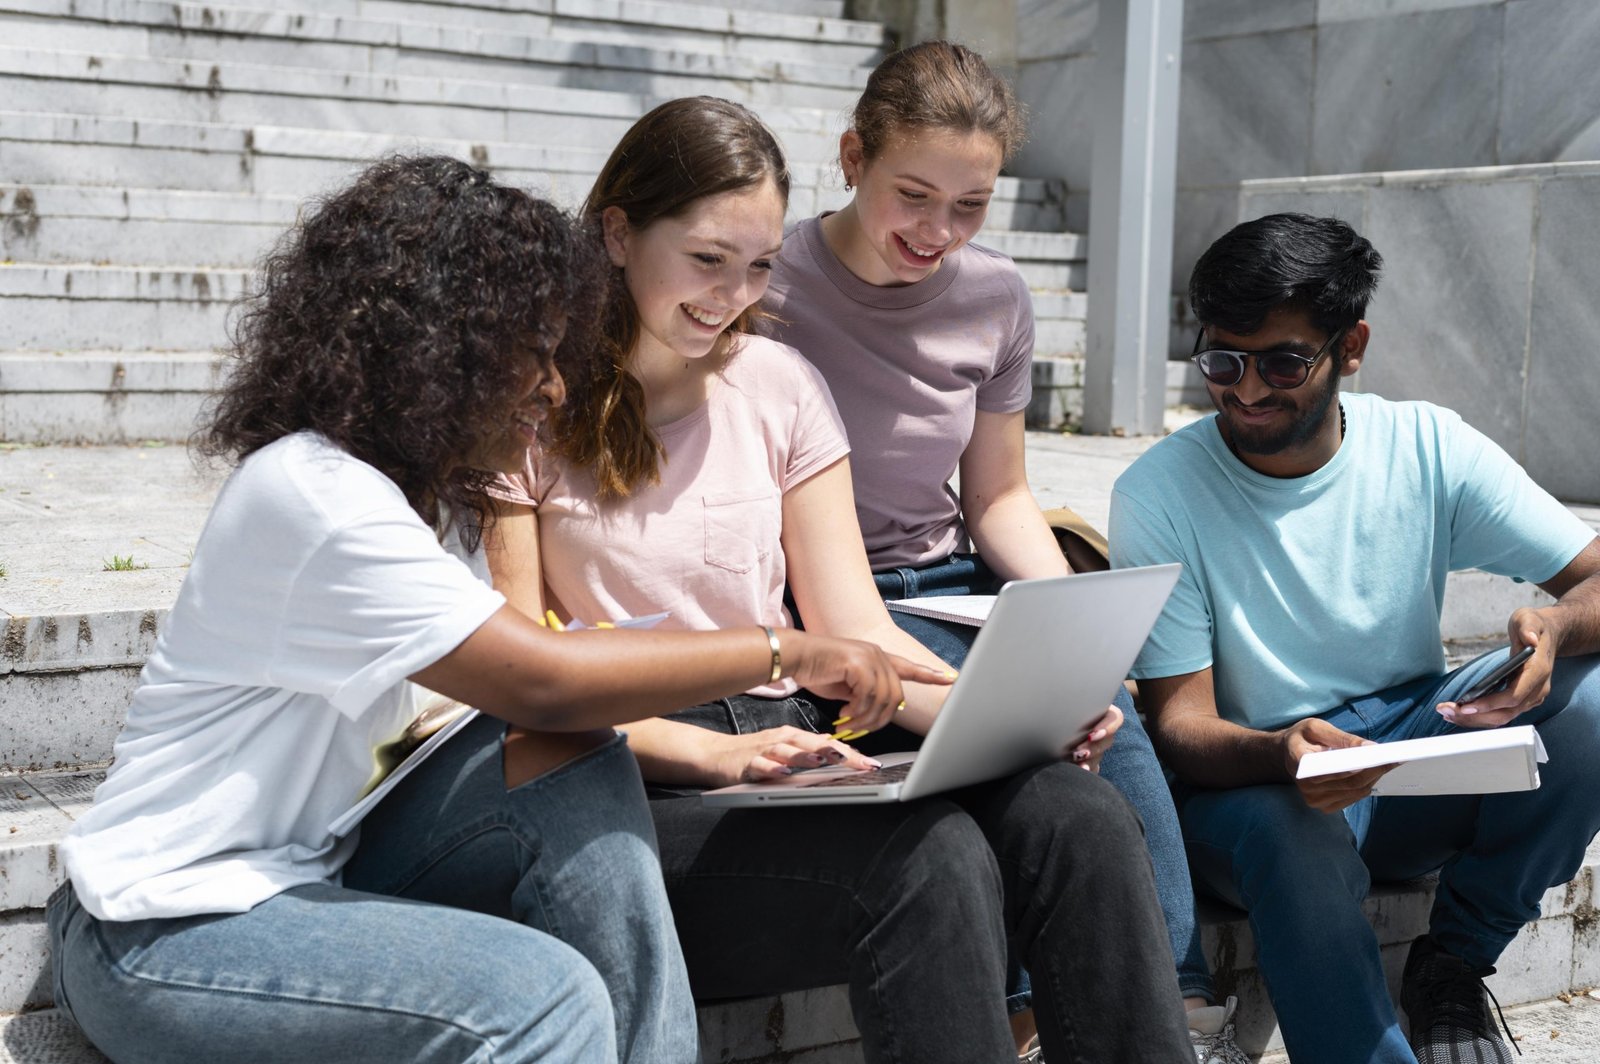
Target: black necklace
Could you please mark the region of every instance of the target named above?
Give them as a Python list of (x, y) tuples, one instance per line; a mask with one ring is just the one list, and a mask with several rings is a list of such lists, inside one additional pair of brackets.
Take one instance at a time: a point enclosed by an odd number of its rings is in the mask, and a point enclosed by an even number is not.
[(1339, 405), (1340, 419), (1340, 439), (1342, 441), (1346, 433), (1346, 417), (1345, 410), (1340, 401)]

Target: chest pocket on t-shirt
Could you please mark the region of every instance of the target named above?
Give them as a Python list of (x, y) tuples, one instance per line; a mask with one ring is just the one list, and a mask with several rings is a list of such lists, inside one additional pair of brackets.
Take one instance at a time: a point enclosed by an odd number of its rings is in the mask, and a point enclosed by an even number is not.
[(781, 524), (781, 497), (769, 489), (764, 491), (738, 493), (704, 497), (705, 559), (707, 564), (740, 574), (750, 573), (779, 548)]

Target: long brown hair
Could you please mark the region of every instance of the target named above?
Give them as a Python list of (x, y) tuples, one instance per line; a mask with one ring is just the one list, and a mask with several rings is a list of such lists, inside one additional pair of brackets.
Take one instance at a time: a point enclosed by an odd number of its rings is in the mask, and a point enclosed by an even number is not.
[(935, 39), (892, 53), (881, 61), (870, 77), (853, 113), (853, 128), (861, 139), (866, 159), (876, 158), (891, 137), (904, 129), (945, 129), (963, 133), (982, 132), (993, 136), (1001, 147), (1003, 161), (1009, 161), (1026, 138), (1026, 122), (1022, 108), (1008, 83), (991, 69), (981, 55), (962, 45)]
[[(772, 133), (745, 107), (726, 100), (702, 96), (672, 100), (647, 113), (627, 131), (607, 161), (581, 211), (598, 233), (602, 215), (609, 207), (621, 208), (631, 229), (640, 231), (659, 220), (679, 216), (704, 197), (751, 188), (771, 180), (786, 205), (791, 183), (784, 155)], [(627, 367), (641, 328), (621, 268), (612, 270), (612, 292), (601, 320), (601, 332), (611, 361), (610, 370), (568, 391), (553, 447), (563, 459), (592, 471), (599, 496), (624, 497), (643, 480), (657, 480), (662, 452), (660, 442), (647, 424), (643, 389)], [(754, 305), (741, 313), (719, 337), (709, 358), (724, 359), (736, 334), (751, 332), (763, 315)]]

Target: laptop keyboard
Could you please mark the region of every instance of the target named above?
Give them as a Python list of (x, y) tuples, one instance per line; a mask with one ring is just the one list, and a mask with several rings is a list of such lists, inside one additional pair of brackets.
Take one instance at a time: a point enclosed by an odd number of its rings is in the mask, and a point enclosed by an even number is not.
[(908, 761), (896, 765), (825, 779), (807, 786), (808, 790), (830, 787), (851, 786), (876, 786), (905, 781), (914, 762)]

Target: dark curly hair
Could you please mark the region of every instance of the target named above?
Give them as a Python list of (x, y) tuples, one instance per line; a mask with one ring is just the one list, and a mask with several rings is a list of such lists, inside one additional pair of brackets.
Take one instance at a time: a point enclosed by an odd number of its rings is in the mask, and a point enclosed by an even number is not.
[(492, 512), (485, 488), (492, 474), (466, 468), (468, 457), (505, 435), (537, 364), (554, 364), (574, 384), (594, 374), (598, 347), (592, 325), (601, 315), (607, 268), (598, 239), (555, 207), (460, 161), (442, 156), (393, 156), (377, 161), (345, 188), (314, 204), (266, 257), (234, 323), (230, 374), (193, 443), (202, 455), (238, 460), (292, 432), (313, 431), (392, 478), (424, 522), (437, 525), (442, 507), (468, 549), (475, 549)]

